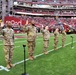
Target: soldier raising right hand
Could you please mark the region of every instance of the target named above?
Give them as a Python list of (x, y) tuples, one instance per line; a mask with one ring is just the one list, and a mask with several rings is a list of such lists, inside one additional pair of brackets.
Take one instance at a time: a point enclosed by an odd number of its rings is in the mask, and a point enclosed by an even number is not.
[(34, 21), (31, 21), (29, 24), (27, 19), (24, 29), (24, 33), (25, 31), (27, 33), (27, 37), (28, 47), (29, 59), (32, 60), (34, 59), (34, 54), (33, 56), (35, 47), (36, 43), (35, 45), (36, 35), (36, 29)]
[(43, 25), (41, 31), (43, 35), (43, 39), (44, 43), (43, 42), (44, 46), (44, 54), (48, 54), (48, 53), (47, 50), (48, 52), (47, 48), (48, 50), (49, 44), (50, 34), (48, 26), (46, 26), (44, 27)]

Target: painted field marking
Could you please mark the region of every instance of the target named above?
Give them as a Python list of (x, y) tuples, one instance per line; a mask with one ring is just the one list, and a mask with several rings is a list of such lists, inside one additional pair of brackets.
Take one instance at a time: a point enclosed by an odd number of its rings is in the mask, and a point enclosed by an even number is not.
[[(10, 71), (10, 70), (3, 66), (0, 66), (0, 71), (4, 70), (8, 72)], [(19, 62), (17, 62), (13, 65), (17, 65), (20, 64), (24, 62), (25, 61), (23, 60)], [(40, 54), (35, 56), (36, 59), (38, 57), (44, 55), (44, 53), (42, 53)], [(47, 52), (51, 52), (55, 50), (53, 49), (52, 49)], [(64, 45), (67, 46), (71, 44), (71, 42), (67, 44)], [(63, 46), (59, 46), (58, 49), (62, 47)], [(27, 61), (30, 59), (28, 59), (24, 60)], [(76, 41), (72, 42), (75, 43)]]
[[(38, 57), (44, 55), (44, 53), (42, 53), (40, 54), (35, 56), (36, 59)], [(15, 65), (17, 65), (24, 62), (24, 60), (21, 61), (14, 64)], [(55, 50), (53, 49), (52, 49), (47, 52), (51, 52)], [(71, 42), (67, 44), (64, 45), (67, 46), (71, 44)], [(63, 46), (59, 46), (58, 49), (62, 47)], [(27, 62), (29, 59), (26, 59)], [(75, 43), (76, 41), (72, 42)]]
[(4, 70), (8, 72), (9, 70), (10, 72), (10, 70), (3, 66), (0, 66), (0, 71)]

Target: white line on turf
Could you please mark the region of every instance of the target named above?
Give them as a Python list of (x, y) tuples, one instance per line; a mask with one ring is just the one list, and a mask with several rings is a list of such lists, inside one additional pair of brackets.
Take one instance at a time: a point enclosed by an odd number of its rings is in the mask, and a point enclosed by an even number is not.
[[(35, 56), (35, 58), (36, 58), (43, 55), (45, 53), (41, 53), (41, 54)], [(23, 60), (14, 64), (15, 65), (19, 64), (25, 61)], [(67, 44), (64, 45), (66, 46), (71, 44), (71, 42)], [(51, 50), (47, 51), (50, 52), (54, 51), (54, 49), (53, 49)], [(62, 47), (63, 46), (59, 46), (58, 49)], [(29, 59), (26, 59), (27, 62)], [(72, 42), (75, 43), (76, 41)]]
[(15, 46), (15, 48), (21, 47), (19, 46)]
[[(0, 71), (3, 70), (7, 71), (7, 72), (11, 71), (9, 70), (5, 67), (4, 66), (0, 66)], [(23, 63), (25, 61), (23, 60), (19, 62), (17, 62), (13, 65), (17, 65)], [(35, 58), (36, 58), (45, 54), (43, 53), (40, 54), (35, 56)], [(71, 42), (69, 43), (64, 45), (67, 46), (71, 44)], [(53, 49), (51, 50), (47, 51), (50, 52), (54, 51), (54, 49)], [(62, 47), (63, 46), (59, 46), (58, 49)], [(28, 59), (24, 60), (26, 61), (30, 60)], [(76, 41), (72, 42), (74, 43), (76, 42)]]
[[(14, 43), (26, 42), (27, 40), (23, 41), (18, 41)], [(40, 40), (42, 39), (38, 39), (36, 40)], [(0, 44), (0, 45), (4, 45), (2, 44)]]
[(3, 70), (8, 71), (6, 72), (10, 71), (10, 70), (3, 66), (0, 66), (0, 71)]

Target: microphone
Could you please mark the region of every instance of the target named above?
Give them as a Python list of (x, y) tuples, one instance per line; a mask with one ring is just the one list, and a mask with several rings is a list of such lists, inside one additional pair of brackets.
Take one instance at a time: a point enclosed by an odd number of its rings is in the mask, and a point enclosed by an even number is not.
[(23, 45), (23, 47), (26, 47), (26, 45)]

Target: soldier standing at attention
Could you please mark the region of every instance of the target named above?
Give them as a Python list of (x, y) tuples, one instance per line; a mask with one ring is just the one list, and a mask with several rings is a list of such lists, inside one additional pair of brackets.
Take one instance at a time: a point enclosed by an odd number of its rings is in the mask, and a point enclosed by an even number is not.
[(62, 46), (63, 48), (66, 40), (66, 33), (65, 29), (63, 29), (62, 34)]
[(66, 38), (66, 34), (64, 26), (65, 24), (62, 23), (58, 17), (56, 17), (56, 20), (59, 26), (59, 28), (62, 34), (62, 47), (64, 47), (65, 42)]
[(29, 59), (32, 60), (34, 59), (34, 55), (33, 57), (35, 47), (36, 43), (35, 45), (36, 35), (36, 28), (34, 22), (35, 21), (30, 21), (32, 22), (28, 24), (28, 20), (27, 19), (26, 24), (24, 27), (24, 32), (28, 33), (27, 34), (27, 37), (28, 47)]
[(54, 50), (57, 50), (58, 41), (59, 33), (59, 29), (60, 28), (56, 27), (54, 33)]
[(48, 26), (45, 26), (43, 30), (43, 26), (41, 30), (41, 31), (43, 35), (43, 39), (44, 49), (44, 54), (48, 54), (47, 50), (49, 46), (50, 33), (49, 30)]
[(64, 28), (64, 24), (63, 23), (59, 23), (60, 29), (62, 36), (62, 46), (63, 48), (65, 43), (66, 37), (66, 33)]
[(11, 27), (11, 23), (9, 22), (7, 22), (7, 24), (6, 28), (2, 29), (1, 23), (0, 26), (0, 33), (3, 35), (4, 45), (5, 58), (7, 65), (8, 70), (9, 69), (15, 66), (12, 64), (12, 60), (14, 47), (14, 31)]

